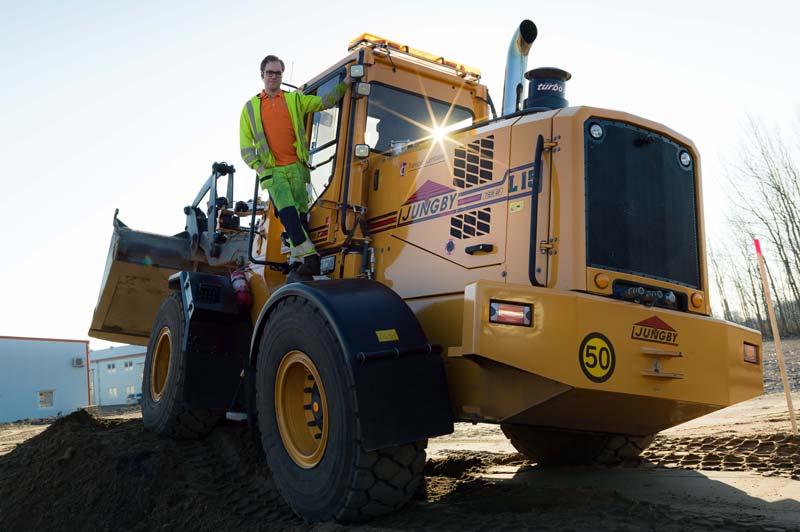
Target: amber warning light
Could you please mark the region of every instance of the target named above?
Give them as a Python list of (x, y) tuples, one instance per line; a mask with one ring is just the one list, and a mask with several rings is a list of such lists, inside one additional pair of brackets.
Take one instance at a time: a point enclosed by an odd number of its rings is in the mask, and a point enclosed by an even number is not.
[(491, 300), (489, 308), (489, 321), (493, 323), (498, 323), (523, 326), (530, 326), (532, 322), (532, 305), (497, 301)]

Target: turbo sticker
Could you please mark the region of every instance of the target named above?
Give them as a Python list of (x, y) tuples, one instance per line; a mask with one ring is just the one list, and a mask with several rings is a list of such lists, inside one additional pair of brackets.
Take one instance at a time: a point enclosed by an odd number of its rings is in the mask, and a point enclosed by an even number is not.
[(590, 333), (582, 341), (579, 351), (579, 363), (582, 370), (586, 377), (592, 381), (598, 383), (606, 382), (613, 374), (615, 367), (615, 354), (613, 346), (606, 336), (600, 333)]

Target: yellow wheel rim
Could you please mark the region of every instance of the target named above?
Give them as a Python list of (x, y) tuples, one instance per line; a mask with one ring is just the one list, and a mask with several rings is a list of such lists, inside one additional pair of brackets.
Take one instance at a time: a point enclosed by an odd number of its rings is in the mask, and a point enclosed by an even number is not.
[(171, 355), (172, 342), (171, 341), (171, 333), (168, 327), (164, 326), (160, 331), (156, 342), (150, 369), (150, 395), (153, 401), (159, 401), (163, 394), (169, 372), (169, 366)]
[(321, 460), (324, 454), (328, 437), (328, 415), (325, 391), (318, 371), (314, 363), (305, 353), (298, 351), (289, 351), (280, 362), (275, 379), (275, 402), (276, 416), (279, 432), (285, 448), (292, 460), (301, 468), (308, 469), (315, 467)]

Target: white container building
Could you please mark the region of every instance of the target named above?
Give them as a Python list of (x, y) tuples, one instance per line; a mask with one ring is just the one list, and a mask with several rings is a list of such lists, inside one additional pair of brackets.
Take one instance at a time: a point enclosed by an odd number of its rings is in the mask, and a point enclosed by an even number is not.
[(92, 384), (92, 404), (99, 406), (111, 406), (131, 404), (136, 404), (141, 397), (141, 389), (146, 351), (146, 347), (140, 346), (127, 345), (100, 350), (94, 350), (90, 352), (90, 380)]
[(0, 423), (25, 419), (34, 419), (68, 414), (89, 404), (90, 400), (89, 381), (89, 341), (76, 340), (0, 336)]

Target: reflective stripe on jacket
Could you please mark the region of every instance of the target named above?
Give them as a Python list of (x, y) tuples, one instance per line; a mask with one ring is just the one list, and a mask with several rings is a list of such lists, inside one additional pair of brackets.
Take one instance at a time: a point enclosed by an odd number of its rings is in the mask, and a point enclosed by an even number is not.
[[(246, 164), (256, 172), (259, 178), (270, 176), (275, 165), (275, 158), (269, 147), (261, 119), (261, 99), (257, 94), (245, 104), (240, 117), (240, 145), (241, 155)], [(322, 96), (312, 95), (307, 95), (297, 92), (283, 92), (285, 98), (295, 135), (294, 145), (298, 159), (304, 164), (308, 164), (309, 156), (309, 150), (304, 123), (304, 116), (311, 112), (316, 112), (333, 107), (343, 96), (347, 88), (346, 84), (342, 82), (333, 87), (331, 92)]]

